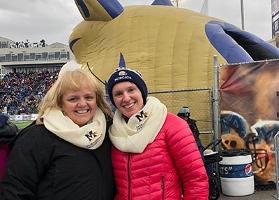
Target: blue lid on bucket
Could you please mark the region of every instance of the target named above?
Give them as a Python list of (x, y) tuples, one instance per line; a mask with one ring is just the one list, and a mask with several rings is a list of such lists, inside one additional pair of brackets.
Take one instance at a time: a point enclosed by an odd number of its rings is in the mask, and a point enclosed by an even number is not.
[(244, 149), (231, 149), (227, 150), (222, 150), (220, 153), (222, 157), (226, 157), (239, 156), (243, 156), (250, 155), (252, 154), (248, 151), (250, 150)]

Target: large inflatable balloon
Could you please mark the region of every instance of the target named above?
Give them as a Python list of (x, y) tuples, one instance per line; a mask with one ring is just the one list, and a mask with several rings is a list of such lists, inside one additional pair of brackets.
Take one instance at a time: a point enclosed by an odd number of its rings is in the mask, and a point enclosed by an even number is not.
[[(187, 9), (174, 7), (169, 0), (156, 0), (150, 5), (129, 6), (124, 7), (116, 0), (75, 0), (77, 6), (84, 19), (81, 23), (76, 26), (70, 36), (69, 45), (77, 60), (84, 67), (88, 66), (95, 75), (102, 80), (105, 81), (118, 65), (120, 52), (124, 55), (127, 66), (134, 69), (138, 70), (142, 73), (150, 91), (155, 91), (178, 90), (190, 88), (212, 88), (213, 76), (213, 56), (217, 54), (219, 62), (224, 64), (231, 63), (247, 62), (258, 60), (279, 58), (279, 53), (277, 49), (254, 35), (250, 33), (243, 31), (232, 25), (225, 22)], [(170, 98), (167, 104), (170, 111), (177, 112), (183, 101), (178, 102), (176, 98)], [(208, 110), (208, 104), (204, 104), (204, 107), (200, 104), (191, 110), (198, 109), (201, 113)], [(210, 99), (204, 99), (205, 102)], [(190, 101), (194, 102), (195, 98)]]

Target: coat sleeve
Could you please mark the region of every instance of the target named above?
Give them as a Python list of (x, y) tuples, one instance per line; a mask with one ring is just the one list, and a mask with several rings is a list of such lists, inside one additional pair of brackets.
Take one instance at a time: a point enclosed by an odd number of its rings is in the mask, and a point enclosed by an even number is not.
[(39, 126), (35, 125), (26, 129), (25, 129), (18, 134), (20, 134), (16, 140), (10, 153), (6, 167), (6, 171), (1, 184), (1, 194), (0, 199), (7, 200), (27, 200), (36, 199), (36, 194), (39, 183), (44, 174), (47, 169), (50, 162), (51, 156), (50, 147), (51, 145), (50, 138), (45, 136), (47, 136), (47, 132), (42, 130)]
[[(181, 181), (182, 181), (184, 194), (183, 199), (186, 200), (197, 200), (195, 199), (204, 200), (208, 200), (208, 194), (209, 190), (208, 177), (201, 156), (194, 138), (192, 133), (187, 123), (174, 115), (169, 115), (168, 119), (170, 126), (167, 126), (167, 145), (175, 165), (178, 171)], [(175, 126), (172, 125), (175, 124)]]

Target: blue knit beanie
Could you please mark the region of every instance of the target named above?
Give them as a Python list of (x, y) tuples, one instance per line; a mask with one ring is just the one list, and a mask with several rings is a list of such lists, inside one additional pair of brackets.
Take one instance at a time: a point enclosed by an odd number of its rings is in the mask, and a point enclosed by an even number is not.
[(190, 116), (190, 112), (189, 107), (185, 106), (183, 106), (179, 111), (177, 115), (180, 116), (185, 117), (189, 117)]
[(115, 104), (113, 100), (112, 91), (113, 88), (115, 84), (126, 81), (134, 83), (138, 88), (141, 92), (143, 99), (144, 105), (146, 102), (146, 100), (148, 93), (147, 87), (140, 73), (134, 70), (127, 68), (126, 68), (124, 59), (122, 53), (120, 56), (119, 69), (118, 67), (114, 73), (112, 73), (112, 74), (108, 80), (107, 84), (107, 88), (108, 94), (111, 102), (115, 107)]

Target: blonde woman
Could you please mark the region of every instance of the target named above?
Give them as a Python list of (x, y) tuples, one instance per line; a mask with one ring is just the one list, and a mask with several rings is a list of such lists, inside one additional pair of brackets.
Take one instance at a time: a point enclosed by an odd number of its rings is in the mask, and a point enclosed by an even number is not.
[(1, 186), (2, 190), (0, 199), (13, 200), (33, 199), (40, 200), (61, 200), (65, 199), (70, 200), (109, 200), (113, 199), (114, 193), (114, 185), (111, 160), (111, 145), (107, 133), (111, 115), (110, 110), (104, 99), (103, 90), (97, 81), (91, 74), (84, 70), (80, 69), (72, 70), (61, 70), (58, 79), (48, 91), (41, 104), (38, 118), (32, 125), (22, 130), (13, 147), (8, 160), (6, 173)]

